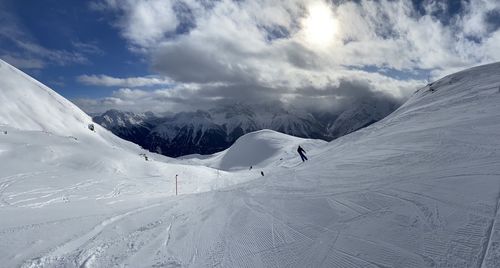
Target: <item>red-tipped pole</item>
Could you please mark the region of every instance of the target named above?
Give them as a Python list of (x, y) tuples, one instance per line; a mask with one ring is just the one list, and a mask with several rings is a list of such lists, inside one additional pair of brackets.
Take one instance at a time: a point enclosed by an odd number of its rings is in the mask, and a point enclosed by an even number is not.
[(175, 187), (176, 191), (176, 197), (178, 194), (178, 176), (176, 173), (175, 183), (176, 181), (176, 189)]

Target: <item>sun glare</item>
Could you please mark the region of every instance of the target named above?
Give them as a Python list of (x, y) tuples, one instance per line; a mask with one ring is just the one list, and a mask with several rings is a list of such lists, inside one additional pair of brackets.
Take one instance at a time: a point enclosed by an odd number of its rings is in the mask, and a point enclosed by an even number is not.
[(313, 4), (308, 7), (308, 15), (303, 21), (303, 29), (306, 41), (311, 44), (316, 46), (325, 47), (329, 46), (334, 40), (336, 34), (338, 30), (338, 24), (335, 18), (330, 6), (325, 3), (321, 1)]

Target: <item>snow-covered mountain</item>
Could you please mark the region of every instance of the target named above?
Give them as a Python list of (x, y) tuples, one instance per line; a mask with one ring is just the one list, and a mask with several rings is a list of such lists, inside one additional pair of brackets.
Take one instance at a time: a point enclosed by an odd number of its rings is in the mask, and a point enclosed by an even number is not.
[[(120, 139), (98, 125), (93, 132), (88, 127), (90, 118), (64, 98), (5, 63), (0, 61), (0, 260), (2, 267), (336, 267), (497, 267), (500, 262), (500, 179), (500, 104), (500, 63), (477, 67), (448, 76), (417, 91), (404, 105), (377, 123), (329, 142), (292, 137), (269, 130), (244, 135), (226, 150), (209, 156), (194, 155), (173, 159), (141, 150), (138, 146)], [(295, 151), (299, 144), (305, 149), (310, 160), (302, 164)], [(177, 183), (180, 196), (174, 196)]]
[(184, 112), (177, 114), (173, 117), (164, 119), (160, 124), (153, 128), (150, 134), (145, 137), (145, 147), (156, 152), (171, 156), (177, 156), (195, 153), (213, 153), (222, 150), (227, 147), (226, 135), (222, 127), (214, 123), (209, 113), (202, 111), (195, 112)]
[(134, 143), (141, 145), (145, 138), (151, 131), (153, 129), (156, 118), (152, 113), (137, 114), (129, 112), (125, 112), (116, 110), (109, 110), (103, 114), (93, 117), (93, 121), (109, 130), (118, 136)]
[(153, 113), (149, 112), (142, 114), (137, 114), (129, 112), (124, 112), (112, 109), (99, 116), (95, 116), (94, 119), (95, 122), (107, 128), (118, 127), (122, 127), (124, 128), (143, 125), (147, 125), (147, 122), (155, 119), (156, 118)]
[(279, 104), (264, 104), (252, 106), (241, 103), (214, 108), (207, 111), (183, 112), (172, 116), (160, 118), (151, 115), (147, 116), (113, 110), (107, 112), (100, 116), (94, 117), (94, 121), (107, 128), (117, 135), (127, 140), (132, 141), (151, 151), (174, 157), (196, 153), (201, 154), (211, 154), (225, 149), (232, 145), (238, 138), (245, 134), (264, 129), (269, 129), (298, 137), (328, 140), (350, 133), (375, 122), (381, 119), (397, 108), (396, 103), (379, 100), (374, 100), (355, 104), (338, 116), (331, 114), (321, 117), (302, 111), (296, 111), (292, 108), (286, 109)]

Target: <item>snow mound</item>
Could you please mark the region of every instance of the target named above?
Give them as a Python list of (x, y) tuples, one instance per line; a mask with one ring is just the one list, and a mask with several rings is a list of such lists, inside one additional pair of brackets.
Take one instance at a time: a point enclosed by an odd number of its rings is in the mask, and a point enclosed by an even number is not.
[(327, 143), (320, 140), (313, 140), (300, 138), (288, 135), (278, 132), (270, 130), (261, 130), (244, 135), (239, 138), (231, 147), (224, 151), (215, 155), (211, 166), (215, 167), (222, 170), (232, 170), (249, 169), (250, 166), (259, 168), (268, 167), (273, 164), (286, 161), (294, 158), (298, 160), (297, 154), (295, 151), (300, 144), (307, 150), (312, 147), (316, 147), (320, 144)]

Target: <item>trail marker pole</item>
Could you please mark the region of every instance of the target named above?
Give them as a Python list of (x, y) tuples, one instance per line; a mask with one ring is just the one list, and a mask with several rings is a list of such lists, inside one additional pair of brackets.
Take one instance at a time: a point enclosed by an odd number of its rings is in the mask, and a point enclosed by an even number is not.
[(178, 194), (178, 176), (176, 173), (175, 181), (176, 185), (175, 190), (176, 188), (176, 197)]
[(216, 192), (218, 189), (219, 175), (219, 171), (217, 168), (216, 186)]

